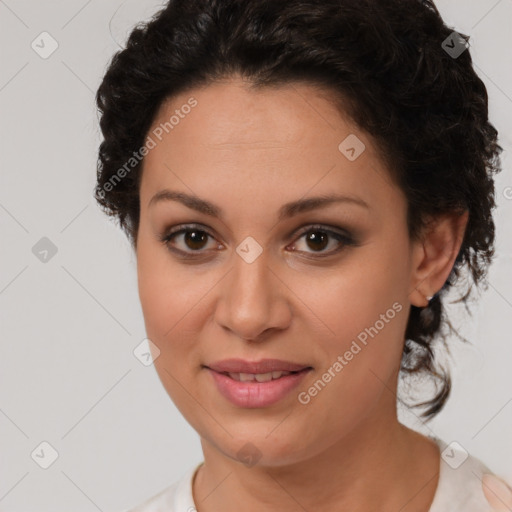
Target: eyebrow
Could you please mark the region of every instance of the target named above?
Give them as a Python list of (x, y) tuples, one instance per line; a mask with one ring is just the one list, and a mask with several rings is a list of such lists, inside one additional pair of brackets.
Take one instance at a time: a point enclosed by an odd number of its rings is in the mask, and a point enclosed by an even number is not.
[[(298, 200), (284, 204), (278, 211), (278, 217), (279, 221), (289, 218), (297, 214), (325, 207), (331, 204), (342, 202), (357, 205), (369, 210), (372, 208), (362, 199), (355, 196), (331, 194), (333, 195), (324, 195)], [(166, 201), (175, 201), (180, 203), (191, 209), (212, 217), (223, 218), (223, 210), (219, 207), (208, 201), (195, 196), (180, 192), (165, 189), (156, 193), (148, 203), (148, 207), (154, 206), (158, 203)]]

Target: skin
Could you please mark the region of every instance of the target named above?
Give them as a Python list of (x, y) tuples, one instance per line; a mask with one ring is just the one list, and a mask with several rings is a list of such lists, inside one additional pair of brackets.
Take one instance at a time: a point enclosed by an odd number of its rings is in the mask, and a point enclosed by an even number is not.
[[(394, 184), (373, 140), (334, 107), (325, 91), (304, 82), (251, 92), (239, 77), (232, 78), (178, 95), (162, 105), (148, 134), (192, 97), (199, 103), (145, 157), (140, 190), (141, 210), (136, 249), (139, 292), (147, 334), (160, 352), (155, 361), (156, 370), (171, 399), (200, 436), (205, 461), (194, 477), (193, 494), (198, 512), (235, 511), (347, 510), (360, 511), (428, 511), (437, 487), (440, 453), (433, 441), (399, 423), (396, 412), (397, 379), (410, 304), (422, 307), (445, 282), (458, 254), (468, 215), (438, 217), (419, 241), (413, 242), (407, 234), (405, 195)], [(220, 395), (204, 365), (234, 356), (253, 361), (274, 357), (314, 367), (298, 389), (273, 406), (252, 409), (236, 407)], [(396, 302), (403, 307), (306, 406), (297, 400), (298, 391), (307, 390), (349, 347), (358, 334), (374, 324)], [(368, 209), (349, 203), (337, 203), (278, 221), (278, 209), (287, 202), (334, 192), (359, 197), (369, 205)], [(191, 194), (218, 205), (225, 212), (221, 220), (193, 210), (173, 200), (148, 205), (152, 197), (164, 188)], [(171, 252), (159, 239), (173, 227), (197, 222), (209, 235), (202, 244), (187, 243), (183, 233), (167, 245), (202, 256), (196, 260), (186, 260)], [(356, 245), (343, 244), (330, 235), (326, 246), (313, 243), (298, 229), (315, 224), (345, 230), (357, 240)], [(337, 147), (350, 134), (356, 134), (367, 148), (355, 161), (349, 161)], [(250, 265), (236, 253), (237, 246), (250, 235), (264, 250)], [(239, 460), (238, 451), (250, 441), (261, 457), (250, 467)], [(322, 259), (317, 254), (332, 254)]]
[(509, 486), (506, 481), (492, 474), (487, 474), (482, 476), (482, 486), (483, 492), (490, 505), (493, 512), (504, 512), (512, 510), (512, 487)]

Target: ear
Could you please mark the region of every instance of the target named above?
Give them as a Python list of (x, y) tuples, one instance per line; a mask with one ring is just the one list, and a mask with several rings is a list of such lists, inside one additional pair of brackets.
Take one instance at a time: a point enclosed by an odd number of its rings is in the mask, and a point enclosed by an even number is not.
[(412, 251), (412, 265), (409, 298), (412, 304), (418, 307), (427, 307), (429, 302), (427, 297), (432, 296), (444, 286), (452, 269), (462, 243), (469, 216), (467, 209), (462, 214), (452, 213), (443, 215), (435, 218), (430, 222), (419, 240), (413, 242)]

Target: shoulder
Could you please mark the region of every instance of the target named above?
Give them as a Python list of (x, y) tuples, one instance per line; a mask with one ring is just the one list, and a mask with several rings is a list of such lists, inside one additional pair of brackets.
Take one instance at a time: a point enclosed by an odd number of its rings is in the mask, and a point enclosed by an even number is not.
[(481, 460), (471, 455), (457, 441), (448, 444), (438, 438), (434, 438), (440, 448), (441, 456), (438, 486), (429, 512), (487, 512), (491, 509), (483, 491), (482, 480), (483, 474), (494, 474)]
[(188, 469), (179, 480), (139, 505), (123, 512), (196, 512), (193, 500), (192, 488), (192, 484), (195, 473), (202, 463)]

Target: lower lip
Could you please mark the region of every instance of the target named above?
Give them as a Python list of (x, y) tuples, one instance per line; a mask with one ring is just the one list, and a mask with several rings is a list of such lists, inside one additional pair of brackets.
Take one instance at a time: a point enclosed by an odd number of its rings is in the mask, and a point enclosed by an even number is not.
[(306, 369), (299, 372), (290, 374), (267, 382), (259, 382), (255, 381), (243, 382), (235, 380), (228, 376), (206, 368), (212, 376), (219, 391), (225, 398), (238, 407), (251, 408), (259, 408), (269, 406), (276, 403), (290, 393), (293, 389), (297, 387), (310, 369)]

